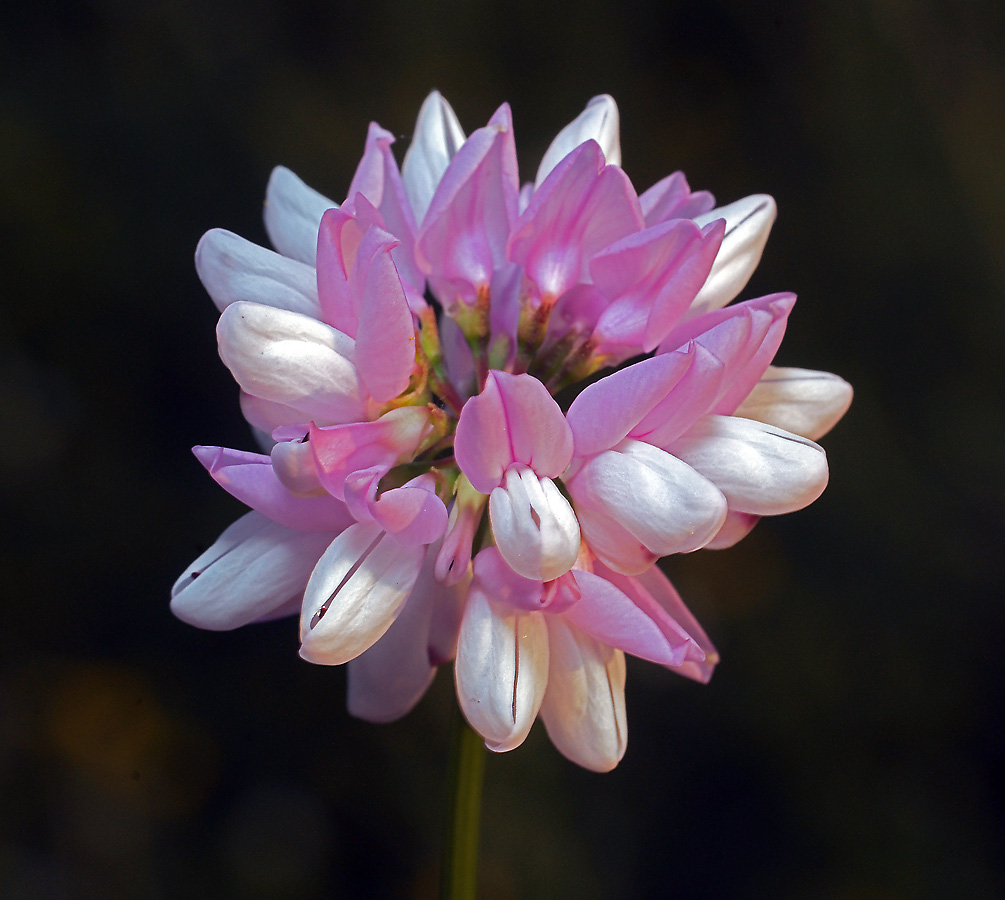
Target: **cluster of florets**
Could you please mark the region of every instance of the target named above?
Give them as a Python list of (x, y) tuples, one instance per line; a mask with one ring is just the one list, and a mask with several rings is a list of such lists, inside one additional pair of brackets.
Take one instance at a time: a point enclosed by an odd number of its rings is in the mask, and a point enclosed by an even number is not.
[[(280, 167), (272, 173), (264, 217), (276, 253), (221, 230), (209, 231), (196, 252), (198, 274), (222, 313), (218, 329), (220, 355), (241, 387), (241, 406), (267, 453), (197, 446), (196, 455), (222, 487), (252, 508), (187, 569), (173, 589), (172, 609), (199, 627), (225, 629), (286, 614), (300, 614), (301, 656), (315, 663), (349, 665), (349, 708), (356, 715), (380, 722), (400, 717), (420, 699), (439, 664), (454, 659), (458, 699), (469, 722), (495, 751), (522, 743), (539, 712), (556, 747), (576, 762), (599, 771), (614, 767), (625, 751), (624, 653), (631, 653), (705, 682), (719, 657), (655, 561), (665, 555), (734, 544), (762, 517), (800, 509), (818, 496), (828, 480), (825, 453), (814, 441), (840, 418), (852, 397), (846, 382), (826, 373), (771, 367), (795, 298), (781, 293), (726, 306), (742, 290), (760, 257), (776, 212), (772, 198), (760, 194), (720, 208), (675, 172), (639, 196), (621, 168), (617, 109), (610, 97), (597, 97), (551, 144), (533, 182), (520, 186), (510, 110), (503, 105), (485, 126), (466, 138), (450, 106), (435, 92), (424, 103), (400, 171), (387, 132), (373, 124), (345, 202), (338, 206)], [(593, 374), (647, 356), (592, 382), (563, 410), (553, 395)]]

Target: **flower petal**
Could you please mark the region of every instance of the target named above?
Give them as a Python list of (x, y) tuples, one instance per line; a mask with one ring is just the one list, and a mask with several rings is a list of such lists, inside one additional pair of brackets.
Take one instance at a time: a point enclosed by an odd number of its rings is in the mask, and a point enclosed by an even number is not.
[(751, 392), (735, 411), (734, 415), (760, 421), (816, 441), (828, 432), (841, 418), (850, 406), (853, 392), (851, 385), (838, 376), (825, 372), (794, 368), (781, 368), (769, 366)]
[(328, 424), (369, 418), (365, 392), (360, 383), (354, 361), (354, 343), (342, 333), (308, 316), (253, 303), (237, 302), (224, 309), (217, 330), (220, 355), (244, 391), (254, 396), (290, 407), (300, 412), (299, 420), (311, 419)]
[(520, 611), (512, 607), (494, 604), (476, 581), (471, 587), (461, 623), (455, 667), (458, 701), (467, 720), (482, 737), (490, 750), (501, 752), (515, 748), (524, 741), (538, 713), (545, 691), (548, 672), (548, 632), (543, 613)]
[(327, 209), (336, 208), (338, 204), (309, 187), (289, 169), (281, 166), (273, 169), (266, 191), (264, 214), (265, 227), (271, 242), (282, 255), (311, 265), (315, 262), (318, 228), (322, 215)]
[(488, 373), (483, 392), (465, 403), (457, 424), (454, 446), (455, 457), (459, 466), (476, 490), (488, 494), (502, 482), (506, 470), (515, 463), (522, 463), (544, 477), (557, 477), (564, 471), (572, 457), (573, 447), (572, 432), (559, 406), (541, 382), (527, 374), (516, 375), (493, 370)]
[(683, 172), (678, 171), (664, 178), (640, 195), (639, 199), (647, 227), (675, 218), (694, 218), (714, 208), (714, 198), (708, 191), (691, 192)]
[(196, 268), (200, 279), (216, 305), (221, 311), (234, 301), (251, 301), (273, 307), (289, 310), (318, 318), (320, 313), (315, 273), (312, 267), (259, 246), (223, 229), (213, 229), (206, 233), (197, 246), (195, 257)]
[(527, 578), (548, 581), (558, 578), (573, 567), (580, 549), (580, 528), (572, 507), (550, 478), (539, 478), (531, 468), (515, 464), (506, 471), (504, 485), (492, 490), (489, 501), (489, 512), (493, 534), (499, 551), (508, 564), (519, 574)]
[(428, 209), (437, 187), (449, 163), (464, 143), (465, 135), (452, 108), (437, 90), (427, 96), (419, 112), (412, 141), (405, 154), (402, 169), (402, 179), (417, 222), (421, 222)]
[(624, 698), (626, 669), (623, 653), (599, 642), (568, 624), (559, 616), (548, 616), (547, 621), (550, 656), (547, 691), (541, 709), (541, 715), (552, 743), (567, 758), (593, 771), (606, 772), (614, 768), (624, 755), (627, 744), (627, 727)]
[(693, 551), (705, 545), (718, 531), (726, 514), (726, 500), (714, 484), (680, 459), (648, 444), (627, 439), (615, 448), (593, 457), (566, 483), (576, 505), (576, 511), (586, 532), (585, 520), (593, 509), (612, 518), (658, 556)]
[(812, 441), (762, 423), (737, 417), (705, 416), (684, 435), (669, 446), (669, 451), (713, 483), (727, 499), (730, 509), (757, 515), (773, 515), (795, 511), (809, 504), (821, 494), (828, 481), (828, 468), (824, 450)]
[(593, 97), (579, 116), (561, 130), (544, 154), (535, 179), (535, 186), (539, 186), (558, 163), (577, 147), (588, 140), (596, 140), (608, 165), (621, 166), (621, 157), (618, 108), (613, 98), (606, 94)]
[(777, 213), (775, 201), (769, 195), (752, 195), (728, 205), (714, 209), (695, 217), (694, 221), (702, 226), (720, 218), (726, 219), (726, 230), (718, 254), (705, 284), (694, 300), (690, 312), (692, 316), (723, 307), (738, 295), (748, 282), (759, 262)]
[(336, 538), (317, 562), (306, 587), (300, 625), (301, 656), (311, 662), (337, 666), (354, 658), (373, 645), (388, 629), (404, 603), (418, 576), (425, 553), (425, 547), (402, 545), (375, 524), (356, 523)]
[(171, 610), (178, 618), (191, 625), (210, 630), (230, 630), (265, 617), (284, 606), (292, 598), (302, 594), (312, 568), (332, 538), (332, 533), (296, 531), (274, 522), (257, 512), (249, 512), (226, 529), (212, 546), (197, 558), (185, 571), (172, 588)]

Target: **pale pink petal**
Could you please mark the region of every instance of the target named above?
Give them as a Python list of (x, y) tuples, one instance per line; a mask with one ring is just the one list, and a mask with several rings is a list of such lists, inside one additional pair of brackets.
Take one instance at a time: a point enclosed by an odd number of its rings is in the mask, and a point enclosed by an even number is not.
[(477, 490), (487, 494), (501, 483), (506, 469), (514, 463), (522, 463), (543, 477), (556, 477), (563, 472), (571, 459), (573, 448), (572, 432), (560, 408), (541, 382), (527, 374), (515, 375), (495, 370), (489, 372), (483, 391), (464, 405), (457, 425), (454, 446), (457, 464)]
[(473, 542), (476, 530), (480, 523), (488, 497), (473, 488), (463, 473), (457, 478), (454, 501), (450, 510), (447, 529), (436, 565), (436, 577), (444, 584), (450, 586), (458, 583), (465, 578), (469, 570), (473, 551)]
[(354, 658), (374, 644), (388, 629), (404, 603), (418, 576), (425, 553), (424, 546), (405, 546), (383, 532), (378, 524), (356, 523), (334, 540), (318, 561), (305, 590), (300, 626), (301, 656), (311, 662), (337, 666)]
[(548, 676), (548, 632), (544, 613), (520, 611), (508, 605), (494, 604), (478, 584), (472, 583), (459, 631), (455, 673), (458, 700), (466, 719), (481, 736), (490, 750), (501, 752), (515, 748), (524, 741), (536, 717), (544, 695)]
[(435, 482), (432, 475), (426, 473), (401, 487), (384, 491), (373, 505), (372, 509), (375, 520), (400, 543), (408, 545), (425, 545), (437, 541), (444, 535), (448, 518), (446, 508), (434, 490)]
[(595, 140), (603, 153), (607, 164), (619, 166), (621, 161), (618, 108), (613, 98), (606, 94), (593, 97), (579, 116), (561, 130), (544, 154), (535, 179), (535, 186), (539, 186), (560, 161), (586, 140)]
[(704, 660), (705, 654), (683, 628), (657, 603), (638, 590), (631, 596), (623, 590), (620, 582), (629, 583), (630, 579), (610, 573), (602, 575), (574, 569), (573, 574), (581, 592), (579, 600), (563, 613), (566, 620), (597, 640), (627, 653), (665, 666), (676, 667), (691, 659)]
[(726, 229), (719, 252), (707, 281), (692, 304), (690, 315), (697, 315), (724, 306), (737, 296), (746, 285), (760, 260), (777, 212), (775, 201), (769, 195), (754, 195), (694, 217), (696, 222), (703, 226), (719, 218), (726, 219)]
[(516, 217), (518, 182), (515, 148), (509, 109), (505, 104), (493, 117), (488, 126), (473, 133), (453, 158), (442, 177), (417, 235), (415, 251), (418, 267), (427, 277), (433, 292), (449, 313), (458, 303), (473, 304), (480, 294), (488, 291), (494, 271), (504, 265), (507, 236)]
[(226, 490), (242, 502), (271, 519), (295, 530), (337, 533), (352, 524), (353, 520), (344, 504), (329, 495), (314, 497), (296, 497), (277, 478), (269, 456), (217, 447), (198, 446), (192, 449), (195, 455), (215, 480)]
[[(243, 415), (253, 428), (261, 432), (271, 441), (270, 435), (279, 428), (295, 424), (302, 424), (305, 420), (305, 414), (291, 406), (285, 404), (267, 400), (241, 391), (239, 398), (240, 407)], [(303, 433), (307, 430), (305, 426)]]
[(694, 218), (714, 208), (714, 198), (708, 191), (691, 192), (683, 172), (678, 171), (656, 183), (639, 197), (641, 207), (647, 226), (652, 226), (673, 218)]
[(312, 419), (326, 423), (352, 421), (368, 418), (368, 403), (356, 370), (353, 342), (343, 334), (311, 317), (254, 303), (239, 302), (230, 305), (223, 312), (217, 330), (220, 355), (244, 391), (251, 395), (299, 410), (299, 420)]
[(572, 507), (550, 478), (539, 478), (534, 471), (523, 465), (513, 465), (506, 471), (503, 485), (492, 490), (489, 502), (489, 511), (493, 534), (500, 553), (514, 571), (528, 578), (549, 582), (570, 570), (576, 560), (580, 547), (580, 529)]
[(734, 510), (730, 510), (723, 525), (715, 536), (703, 549), (717, 550), (730, 548), (748, 535), (760, 520), (761, 516), (738, 512)]
[(541, 301), (551, 303), (576, 284), (589, 281), (589, 263), (596, 253), (625, 236), (641, 230), (644, 224), (636, 195), (625, 173), (617, 166), (605, 166), (603, 154), (596, 141), (589, 140), (575, 149), (557, 165), (533, 195), (527, 208), (516, 223), (510, 236), (507, 253), (510, 260), (523, 266)]
[(588, 509), (576, 504), (576, 513), (580, 524), (583, 541), (597, 557), (613, 570), (629, 575), (636, 575), (650, 568), (659, 558), (659, 554), (652, 552), (633, 534), (624, 525), (597, 509)]
[(309, 430), (305, 429), (298, 437), (273, 442), (270, 452), (272, 468), (276, 476), (286, 489), (294, 494), (305, 495), (316, 494), (324, 490), (319, 478), (312, 449), (308, 440)]
[(339, 206), (335, 202), (309, 187), (289, 169), (280, 166), (273, 169), (267, 188), (264, 210), (264, 222), (270, 240), (275, 248), (284, 256), (312, 265), (315, 261), (318, 229), (323, 213), (327, 210)]
[(817, 498), (826, 485), (829, 474), (824, 450), (812, 441), (759, 422), (730, 416), (705, 416), (670, 446), (669, 451), (713, 483), (727, 499), (730, 509), (757, 515), (776, 515), (801, 509)]
[(320, 314), (315, 272), (311, 266), (259, 246), (224, 229), (214, 229), (204, 234), (197, 247), (195, 257), (196, 270), (204, 286), (216, 305), (221, 311), (235, 301), (250, 301), (319, 318)]
[(793, 368), (781, 368), (769, 366), (751, 392), (735, 410), (735, 415), (764, 422), (816, 441), (828, 432), (841, 418), (850, 406), (853, 392), (851, 386), (839, 376), (825, 372)]
[(215, 543), (188, 567), (172, 588), (171, 610), (183, 622), (211, 630), (230, 630), (268, 616), (283, 607), (290, 598), (301, 595), (314, 565), (332, 539), (332, 533), (296, 531), (274, 522), (257, 512), (249, 512), (224, 531)]
[(355, 338), (360, 319), (362, 298), (358, 293), (354, 295), (349, 286), (349, 274), (352, 270), (360, 244), (368, 226), (348, 210), (334, 209), (323, 214), (316, 236), (316, 269), (317, 291), (325, 322), (350, 337)]
[(551, 741), (564, 756), (590, 770), (604, 772), (612, 770), (623, 757), (627, 743), (627, 727), (624, 696), (626, 670), (623, 652), (598, 642), (564, 621), (562, 617), (548, 616), (547, 622), (550, 653), (547, 690), (540, 711)]
[(688, 465), (670, 454), (643, 442), (627, 439), (615, 448), (590, 458), (574, 477), (566, 481), (582, 525), (585, 512), (595, 510), (614, 519), (657, 556), (694, 551), (707, 543), (720, 528), (727, 509), (726, 499), (713, 483)]
[(454, 111), (438, 91), (434, 91), (428, 95), (419, 112), (412, 141), (405, 154), (402, 169), (402, 179), (417, 222), (421, 222), (428, 209), (437, 187), (448, 165), (464, 142), (465, 136)]
[(396, 720), (411, 710), (427, 689), (435, 674), (435, 666), (431, 663), (427, 639), (435, 606), (440, 600), (442, 589), (433, 576), (433, 565), (436, 554), (431, 549), (426, 555), (417, 580), (404, 605), (388, 630), (373, 646), (348, 663), (347, 686), (347, 704), (350, 714), (368, 721), (382, 723)]

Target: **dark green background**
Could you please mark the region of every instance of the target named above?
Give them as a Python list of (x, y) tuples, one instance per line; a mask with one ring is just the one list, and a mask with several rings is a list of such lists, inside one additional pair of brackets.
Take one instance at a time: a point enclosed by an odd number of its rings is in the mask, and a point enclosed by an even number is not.
[(292, 620), (225, 634), (202, 633), (173, 620), (166, 605), (171, 581), (241, 510), (204, 475), (187, 450), (195, 442), (251, 448), (230, 377), (215, 354), (214, 310), (190, 262), (201, 232), (219, 225), (264, 243), (260, 206), (270, 167), (282, 162), (336, 200), (345, 194), (371, 118), (405, 138), (426, 92), (441, 88), (470, 132), (505, 99), (512, 104), (524, 177), (531, 176), (548, 141), (597, 92), (613, 93), (621, 107), (624, 167), (640, 191), (677, 167), (724, 202), (761, 190), (776, 196), (780, 216), (748, 296), (789, 288), (800, 294), (779, 362), (838, 371), (858, 390), (850, 415), (826, 440), (833, 483), (810, 510), (763, 524), (736, 549), (671, 560), (670, 572), (723, 653), (718, 674), (704, 689), (648, 664), (629, 665), (629, 752), (614, 774), (591, 775), (560, 758), (538, 725), (522, 749), (488, 759), (483, 848), (483, 898), (990, 898), (1003, 895), (1003, 658), (1005, 210), (1005, 14), (1000, 3), (801, 2), (571, 3), (215, 3), (106, 0), (6, 11), (0, 25), (0, 212), (3, 303), (0, 313), (0, 465), (4, 510), (0, 663), (0, 892), (4, 898), (394, 898), (435, 896), (451, 675), (445, 671), (415, 713), (391, 727), (354, 722), (344, 712), (344, 673), (300, 662)]

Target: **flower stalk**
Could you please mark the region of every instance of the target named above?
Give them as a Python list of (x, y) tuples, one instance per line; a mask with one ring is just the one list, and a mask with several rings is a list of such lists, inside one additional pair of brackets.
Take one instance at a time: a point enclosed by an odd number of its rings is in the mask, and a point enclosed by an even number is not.
[(449, 795), (441, 876), (441, 900), (474, 900), (476, 894), (481, 802), (485, 753), (482, 739), (466, 722), (459, 707), (455, 705), (452, 729), (449, 771)]

